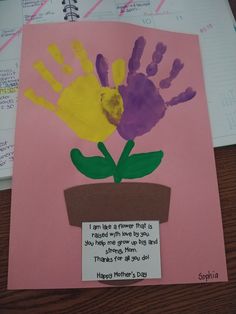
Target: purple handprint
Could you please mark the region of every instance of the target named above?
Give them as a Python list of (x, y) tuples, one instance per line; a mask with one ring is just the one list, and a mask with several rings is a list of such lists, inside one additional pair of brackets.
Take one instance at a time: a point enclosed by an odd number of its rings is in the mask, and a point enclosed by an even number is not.
[[(146, 74), (137, 72), (140, 67), (140, 61), (143, 54), (146, 43), (145, 39), (143, 37), (139, 37), (135, 42), (132, 54), (129, 60), (128, 67), (127, 85), (119, 85), (119, 91), (123, 99), (124, 111), (119, 121), (116, 121), (117, 129), (120, 135), (127, 140), (133, 140), (136, 136), (140, 136), (150, 131), (165, 114), (168, 106), (172, 106), (191, 100), (197, 93), (189, 86), (185, 91), (174, 97), (170, 101), (165, 101), (160, 94), (159, 90), (149, 78), (150, 77), (156, 75), (158, 71), (158, 64), (160, 64), (166, 51), (166, 47), (163, 43), (159, 42), (156, 46), (152, 56), (152, 60), (146, 68)], [(170, 87), (172, 82), (178, 75), (185, 65), (178, 59), (175, 59), (168, 77), (160, 81), (159, 85), (160, 89), (166, 89)], [(98, 75), (103, 86), (108, 86), (108, 66), (102, 54), (97, 56), (96, 66)]]

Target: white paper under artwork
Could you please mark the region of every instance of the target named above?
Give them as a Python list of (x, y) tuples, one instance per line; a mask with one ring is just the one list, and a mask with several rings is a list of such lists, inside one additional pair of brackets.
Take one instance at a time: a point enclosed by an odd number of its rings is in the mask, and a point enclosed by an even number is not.
[(82, 281), (119, 280), (148, 279), (161, 278), (160, 244), (159, 227), (159, 221), (115, 221), (111, 222), (86, 222), (82, 224)]

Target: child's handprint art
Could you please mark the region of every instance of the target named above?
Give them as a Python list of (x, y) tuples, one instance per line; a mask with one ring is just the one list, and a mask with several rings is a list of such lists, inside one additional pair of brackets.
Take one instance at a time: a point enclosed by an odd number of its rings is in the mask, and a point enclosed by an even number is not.
[[(112, 66), (112, 71), (115, 87), (111, 88), (102, 85), (94, 72), (94, 67), (92, 62), (88, 57), (87, 53), (82, 44), (78, 41), (72, 42), (72, 48), (75, 55), (79, 60), (84, 74), (78, 77), (65, 88), (55, 79), (53, 75), (46, 67), (42, 61), (37, 61), (34, 65), (34, 69), (38, 72), (42, 79), (46, 80), (55, 92), (59, 94), (57, 104), (54, 105), (47, 100), (40, 96), (36, 95), (33, 89), (29, 89), (25, 91), (25, 96), (30, 99), (33, 103), (40, 105), (53, 112), (67, 124), (80, 138), (94, 142), (103, 141), (115, 131), (116, 127), (107, 118), (108, 115), (114, 121), (119, 120), (123, 110), (123, 102), (118, 90), (118, 87), (124, 79), (125, 71), (125, 65), (123, 60), (116, 60)], [(49, 51), (54, 57), (60, 53), (59, 49), (55, 44), (48, 47)]]
[[(141, 73), (137, 72), (140, 66), (140, 60), (144, 51), (146, 42), (143, 37), (139, 37), (135, 42), (132, 54), (128, 64), (128, 68), (127, 85), (122, 85), (119, 87), (119, 91), (122, 97), (124, 105), (124, 111), (117, 129), (120, 135), (125, 139), (129, 140), (142, 135), (150, 131), (165, 114), (167, 107), (176, 105), (191, 99), (195, 96), (196, 92), (189, 87), (185, 91), (169, 100), (165, 101), (162, 97), (159, 90), (149, 78), (156, 75), (158, 71), (158, 65), (162, 60), (167, 48), (163, 43), (157, 43), (157, 44), (152, 56), (152, 61), (146, 66), (146, 73)], [(169, 77), (160, 81), (160, 89), (170, 88), (172, 80), (176, 78), (184, 66), (179, 59), (175, 59), (170, 72)]]
[[(25, 96), (35, 104), (39, 105), (53, 112), (62, 120), (82, 139), (96, 143), (103, 156), (85, 157), (78, 148), (71, 149), (71, 159), (76, 168), (84, 175), (93, 179), (101, 179), (113, 176), (115, 182), (119, 183), (124, 179), (133, 179), (143, 177), (153, 172), (159, 165), (163, 157), (163, 151), (158, 151), (135, 154), (130, 154), (135, 144), (135, 138), (149, 132), (164, 116), (168, 108), (191, 100), (197, 93), (190, 87), (166, 101), (161, 95), (161, 90), (171, 88), (172, 81), (177, 78), (184, 66), (180, 59), (175, 59), (170, 69), (169, 76), (160, 80), (159, 87), (150, 79), (158, 74), (158, 68), (167, 50), (166, 46), (161, 42), (157, 43), (153, 52), (151, 61), (146, 67), (146, 73), (138, 72), (141, 64), (141, 59), (145, 49), (146, 41), (144, 37), (140, 36), (135, 41), (132, 53), (128, 63), (128, 73), (125, 81), (126, 71), (125, 59), (118, 59), (113, 62), (111, 68), (113, 84), (109, 84), (109, 68), (107, 60), (102, 54), (98, 54), (95, 61), (96, 74), (94, 70), (94, 66), (81, 42), (73, 41), (72, 47), (75, 57), (79, 59), (84, 74), (80, 76), (64, 88), (55, 78), (42, 61), (35, 62), (34, 69), (38, 72), (42, 79), (47, 81), (54, 91), (59, 94), (57, 103), (53, 104), (30, 88), (25, 91)], [(116, 129), (121, 137), (127, 141), (119, 159), (116, 164), (105, 146), (104, 142)], [(53, 44), (48, 47), (49, 52), (59, 63), (63, 64), (61, 53), (57, 45)], [(64, 72), (69, 73), (74, 70), (69, 65), (63, 65)]]
[[(213, 151), (199, 40), (197, 35), (173, 32), (121, 22), (93, 21), (81, 21), (77, 23), (27, 24), (23, 31), (15, 144), (14, 185), (11, 232), (10, 262), (8, 289), (67, 288), (86, 288), (112, 286), (129, 286), (159, 285), (198, 282), (198, 272), (214, 268), (219, 275), (218, 281), (227, 280), (222, 233), (215, 226), (221, 227), (219, 203)], [(198, 271), (195, 265), (201, 265)], [(190, 252), (186, 258), (185, 251)]]

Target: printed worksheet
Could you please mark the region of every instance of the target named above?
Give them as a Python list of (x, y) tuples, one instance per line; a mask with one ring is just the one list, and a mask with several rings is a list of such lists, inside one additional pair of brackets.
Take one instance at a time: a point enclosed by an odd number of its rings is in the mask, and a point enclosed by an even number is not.
[(11, 187), (9, 178), (12, 176), (13, 163), (14, 145), (15, 121), (19, 80), (20, 51), (21, 49), (22, 25), (33, 22), (34, 23), (44, 23), (49, 22), (64, 21), (65, 12), (63, 12), (63, 5), (59, 11), (57, 0), (44, 1), (16, 0), (2, 0), (0, 3), (0, 190)]

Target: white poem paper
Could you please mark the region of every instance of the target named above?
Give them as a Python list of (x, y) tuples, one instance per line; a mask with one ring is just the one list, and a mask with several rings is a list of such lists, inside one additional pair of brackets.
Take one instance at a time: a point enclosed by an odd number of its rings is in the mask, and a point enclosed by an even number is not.
[(159, 221), (115, 221), (111, 222), (84, 222), (82, 225), (82, 281), (119, 280), (148, 279), (161, 278), (160, 244), (159, 225)]

